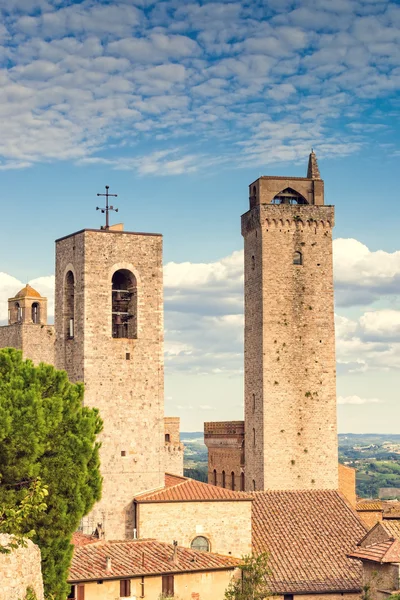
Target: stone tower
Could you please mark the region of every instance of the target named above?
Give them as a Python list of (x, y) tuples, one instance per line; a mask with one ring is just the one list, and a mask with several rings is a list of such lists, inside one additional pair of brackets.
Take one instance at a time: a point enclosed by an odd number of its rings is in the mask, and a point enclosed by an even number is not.
[(163, 340), (162, 239), (162, 235), (126, 232), (117, 227), (99, 230), (86, 229), (56, 240), (56, 367), (65, 369), (73, 382), (83, 381), (85, 385), (84, 405), (98, 408), (105, 425), (100, 440), (102, 444), (100, 452), (103, 487), (102, 498), (85, 521), (87, 533), (98, 527), (107, 539), (121, 539), (133, 536), (132, 496), (144, 491), (164, 486)]
[(261, 177), (249, 186), (250, 210), (242, 216), (242, 234), (244, 238), (245, 272), (245, 474), (247, 490), (338, 489), (338, 465), (336, 411), (336, 381), (332, 258), (332, 231), (334, 224), (334, 207), (324, 205), (324, 189), (314, 152), (311, 152), (306, 178)]
[(54, 364), (54, 344), (55, 338), (53, 325), (47, 325), (47, 298), (43, 297), (33, 288), (28, 284), (13, 297), (8, 299), (8, 325), (0, 327), (0, 348), (7, 347), (12, 347), (21, 350), (25, 359), (31, 359), (36, 365), (42, 362), (49, 364)]

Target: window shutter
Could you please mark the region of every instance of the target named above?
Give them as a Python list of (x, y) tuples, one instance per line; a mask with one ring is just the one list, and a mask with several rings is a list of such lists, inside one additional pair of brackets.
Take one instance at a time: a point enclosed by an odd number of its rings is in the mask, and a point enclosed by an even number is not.
[(130, 597), (131, 593), (131, 581), (129, 580), (120, 580), (120, 596), (121, 598), (126, 597)]
[(78, 585), (77, 588), (77, 600), (84, 600), (85, 598), (85, 590), (84, 585)]
[(165, 575), (167, 576), (162, 576), (162, 592), (163, 594), (173, 596), (174, 594), (174, 576), (172, 575)]

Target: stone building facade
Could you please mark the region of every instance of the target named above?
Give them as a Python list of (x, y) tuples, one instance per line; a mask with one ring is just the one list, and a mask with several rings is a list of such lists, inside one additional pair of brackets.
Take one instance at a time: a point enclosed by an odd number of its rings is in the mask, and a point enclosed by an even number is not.
[(36, 365), (42, 362), (50, 364), (54, 364), (54, 353), (55, 335), (54, 326), (47, 324), (47, 298), (43, 297), (34, 289), (29, 285), (27, 285), (12, 298), (8, 298), (8, 325), (0, 327), (0, 348), (7, 347), (13, 347), (22, 351), (24, 358), (30, 358)]
[(102, 498), (87, 519), (89, 523), (101, 524), (101, 530), (106, 539), (122, 539), (133, 536), (132, 498), (134, 493), (161, 487), (164, 481), (163, 332), (162, 245), (162, 235), (110, 230), (83, 230), (56, 241), (56, 289), (55, 293), (56, 367), (67, 371), (71, 382), (83, 381), (85, 385), (85, 405), (98, 408), (105, 426), (100, 436), (101, 445), (100, 455), (103, 484)]
[[(19, 547), (8, 554), (0, 553), (0, 600), (24, 600), (26, 595), (27, 589), (30, 588), (35, 592), (37, 600), (43, 600), (44, 594), (41, 567), (41, 554), (39, 548), (31, 541), (27, 539), (25, 547)], [(10, 536), (5, 534), (0, 534), (0, 546), (8, 547), (10, 540)]]
[[(245, 312), (245, 490), (286, 489), (338, 489), (338, 464), (336, 410), (336, 375), (333, 296), (332, 231), (334, 224), (334, 208), (324, 204), (324, 184), (320, 176), (315, 154), (311, 153), (307, 178), (261, 177), (249, 186), (250, 209), (242, 217), (242, 234), (244, 238)], [(206, 423), (206, 442), (215, 458), (210, 426)], [(218, 451), (222, 457), (222, 445)]]
[(164, 464), (164, 468), (165, 472), (177, 475), (183, 475), (183, 470), (184, 446), (180, 439), (180, 417), (164, 417), (164, 449), (165, 453)]
[(204, 424), (204, 436), (205, 442), (208, 448), (208, 483), (225, 488), (238, 491), (243, 491), (245, 486), (244, 471), (244, 421), (231, 421), (229, 422), (209, 422)]

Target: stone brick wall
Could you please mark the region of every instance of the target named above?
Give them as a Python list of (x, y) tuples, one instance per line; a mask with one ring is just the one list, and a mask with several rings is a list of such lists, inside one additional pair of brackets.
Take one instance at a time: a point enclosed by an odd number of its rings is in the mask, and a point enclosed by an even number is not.
[(180, 417), (164, 417), (164, 429), (165, 443), (164, 447), (165, 459), (165, 472), (177, 475), (183, 475), (184, 444), (180, 440)]
[[(162, 241), (162, 236), (115, 231), (85, 230), (56, 241), (56, 366), (66, 370), (71, 380), (85, 382), (85, 405), (99, 408), (105, 427), (99, 438), (102, 444), (100, 452), (101, 470), (104, 478), (102, 498), (87, 519), (89, 523), (101, 523), (107, 539), (122, 539), (133, 535), (132, 499), (135, 494), (163, 486), (164, 480), (163, 338)], [(126, 269), (137, 278), (137, 339), (112, 338), (112, 279), (114, 272)], [(74, 275), (74, 338), (68, 338), (68, 313), (70, 309), (65, 292), (65, 277), (70, 270)]]
[[(334, 210), (331, 206), (262, 204), (257, 206), (242, 216), (242, 231), (245, 241), (245, 431), (246, 489), (338, 489), (338, 464), (336, 410), (336, 377), (333, 298), (332, 249), (332, 230), (334, 223)], [(302, 253), (303, 265), (292, 264), (295, 251)], [(280, 189), (287, 185), (298, 190), (298, 180), (286, 180)]]
[(25, 323), (23, 324), (16, 324), (0, 327), (0, 348), (11, 347), (22, 350), (24, 359), (31, 359), (36, 365), (42, 362), (54, 365), (55, 359), (54, 355), (55, 339), (55, 331), (54, 326), (41, 324)]
[(343, 465), (339, 463), (338, 475), (339, 485), (339, 491), (343, 494), (353, 507), (357, 506), (356, 505), (356, 469)]
[[(31, 587), (36, 594), (38, 600), (43, 600), (44, 596), (41, 569), (41, 560), (40, 551), (38, 547), (30, 541), (27, 541), (27, 546), (18, 548), (9, 554), (0, 554), (0, 600), (25, 600), (26, 588)], [(0, 545), (7, 546), (10, 536), (4, 534), (0, 534)]]
[(290, 188), (302, 195), (309, 204), (324, 205), (324, 184), (323, 180), (316, 180), (304, 178), (289, 178), (283, 177), (265, 176), (259, 178), (249, 186), (249, 195), (251, 208), (261, 204), (270, 204), (274, 197), (286, 188)]
[(231, 489), (238, 491), (242, 489), (242, 474), (244, 471), (244, 421), (232, 421), (230, 422), (209, 422), (204, 424), (204, 437), (205, 443), (208, 449), (208, 483)]
[(138, 536), (142, 538), (152, 538), (169, 543), (176, 539), (180, 546), (189, 547), (195, 536), (204, 536), (210, 541), (211, 552), (239, 557), (251, 551), (251, 500), (245, 501), (192, 502), (146, 503), (137, 504), (137, 514)]
[(370, 563), (366, 561), (363, 561), (363, 585), (370, 585), (370, 596), (372, 600), (384, 600), (389, 597), (388, 592), (398, 590), (399, 588), (399, 564), (388, 564)]

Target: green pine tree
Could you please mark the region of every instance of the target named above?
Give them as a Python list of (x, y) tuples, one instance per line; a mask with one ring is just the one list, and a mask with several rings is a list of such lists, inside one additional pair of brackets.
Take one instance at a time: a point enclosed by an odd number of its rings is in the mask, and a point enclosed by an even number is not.
[(23, 361), (21, 352), (10, 348), (0, 350), (0, 506), (4, 511), (20, 504), (32, 482), (39, 478), (47, 490), (45, 511), (34, 511), (26, 521), (26, 533), (34, 531), (32, 539), (41, 548), (43, 577), (46, 595), (53, 595), (57, 600), (66, 598), (69, 588), (66, 582), (72, 554), (71, 538), (81, 519), (101, 497), (101, 478), (99, 468), (99, 445), (95, 440), (103, 426), (97, 410), (83, 407), (83, 384), (70, 384), (65, 372), (59, 371), (49, 365), (41, 364), (36, 368), (30, 360)]

